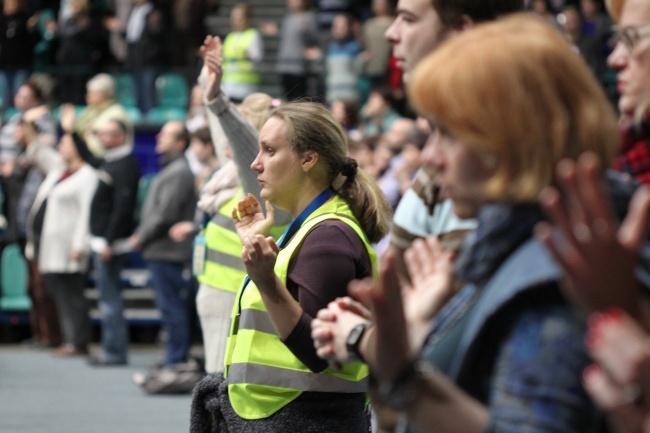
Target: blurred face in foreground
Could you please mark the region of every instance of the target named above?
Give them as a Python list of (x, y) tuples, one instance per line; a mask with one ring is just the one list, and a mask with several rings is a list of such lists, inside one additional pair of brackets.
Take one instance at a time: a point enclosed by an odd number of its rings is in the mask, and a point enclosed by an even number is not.
[(493, 172), (488, 166), (488, 158), (466, 145), (444, 129), (438, 128), (430, 137), (422, 153), (422, 159), (424, 164), (435, 168), (437, 172), (436, 179), (443, 197), (453, 199), (454, 213), (461, 218), (472, 218), (476, 216), (481, 206), (487, 201), (484, 191), (485, 182), (492, 176)]
[(618, 106), (622, 116), (633, 119), (636, 110), (650, 103), (650, 3), (646, 0), (626, 0), (623, 6), (622, 12), (618, 27), (622, 34), (608, 59), (609, 66), (617, 71), (617, 88), (620, 94)]

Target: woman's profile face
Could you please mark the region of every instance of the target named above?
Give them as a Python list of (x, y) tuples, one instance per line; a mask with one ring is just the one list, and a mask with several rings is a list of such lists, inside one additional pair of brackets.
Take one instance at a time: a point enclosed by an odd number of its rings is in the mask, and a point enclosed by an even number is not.
[(286, 127), (284, 121), (276, 117), (271, 117), (261, 129), (259, 139), (259, 152), (250, 167), (258, 173), (258, 181), (262, 188), (260, 197), (271, 202), (274, 206), (284, 210), (291, 211), (299, 198), (298, 192), (306, 174), (303, 172), (300, 158), (291, 148), (286, 135)]
[[(637, 108), (642, 104), (650, 102), (650, 35), (645, 34), (638, 39), (631, 50), (622, 42), (618, 42), (608, 59), (609, 66), (618, 71), (617, 78), (617, 88), (620, 94), (619, 103), (619, 109), (622, 115), (628, 117), (633, 117)], [(622, 12), (620, 21), (618, 25), (620, 29), (631, 28), (639, 29), (650, 25), (650, 3), (646, 0), (626, 0)]]
[(72, 136), (69, 134), (64, 134), (61, 138), (59, 143), (58, 150), (62, 157), (64, 161), (69, 162), (79, 157), (79, 155), (73, 142)]
[(422, 160), (424, 164), (435, 168), (437, 172), (436, 182), (441, 188), (442, 197), (452, 199), (454, 211), (459, 218), (472, 218), (476, 216), (481, 206), (487, 202), (484, 191), (485, 182), (492, 176), (493, 170), (487, 169), (486, 158), (481, 156), (478, 152), (470, 148), (454, 137), (451, 133), (439, 128), (431, 134), (422, 152)]

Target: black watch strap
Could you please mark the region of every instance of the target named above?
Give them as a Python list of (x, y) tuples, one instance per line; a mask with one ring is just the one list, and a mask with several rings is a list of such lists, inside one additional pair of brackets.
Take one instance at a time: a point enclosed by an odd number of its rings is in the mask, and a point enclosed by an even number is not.
[(359, 350), (360, 343), (366, 330), (370, 326), (370, 322), (365, 322), (355, 326), (350, 332), (346, 341), (346, 347), (349, 355), (354, 357), (359, 360), (364, 361), (364, 359)]

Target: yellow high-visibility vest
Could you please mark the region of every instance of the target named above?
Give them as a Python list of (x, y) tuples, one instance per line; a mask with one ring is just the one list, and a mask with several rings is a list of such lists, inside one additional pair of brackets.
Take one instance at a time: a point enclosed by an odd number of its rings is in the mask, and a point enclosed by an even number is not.
[(259, 84), (260, 80), (260, 74), (254, 70), (254, 64), (247, 56), (246, 52), (256, 34), (256, 29), (250, 28), (240, 32), (232, 32), (228, 34), (223, 43), (223, 71), (222, 82), (253, 84)]
[[(279, 338), (267, 313), (259, 291), (251, 280), (247, 286), (240, 289), (233, 310), (232, 324), (225, 357), (225, 375), (229, 382), (228, 392), (232, 407), (239, 416), (246, 419), (257, 419), (269, 417), (295, 399), (304, 391), (354, 393), (367, 392), (368, 367), (360, 362), (345, 363), (339, 372), (329, 367), (320, 373), (314, 373), (297, 358)], [(311, 229), (324, 220), (335, 219), (345, 222), (357, 233), (364, 243), (371, 261), (374, 276), (378, 276), (378, 260), (365, 234), (345, 201), (337, 195), (310, 215), (286, 246), (279, 252), (274, 270), (276, 274), (285, 284), (290, 261)]]
[[(238, 188), (232, 198), (223, 204), (207, 225), (204, 233), (206, 244), (205, 266), (202, 274), (197, 277), (198, 281), (214, 288), (234, 293), (238, 291), (246, 275), (246, 270), (241, 256), (242, 250), (242, 244), (236, 231), (235, 224), (232, 218), (232, 210), (237, 207), (239, 199), (242, 195), (242, 189)], [(273, 226), (270, 233), (276, 240), (286, 227), (287, 226)]]

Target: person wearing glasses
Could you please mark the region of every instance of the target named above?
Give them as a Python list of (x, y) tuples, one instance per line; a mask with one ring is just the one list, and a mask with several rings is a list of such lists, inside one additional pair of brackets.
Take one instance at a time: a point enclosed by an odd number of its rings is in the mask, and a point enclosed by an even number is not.
[(608, 59), (608, 65), (617, 72), (617, 89), (620, 94), (618, 105), (621, 117), (622, 131), (621, 150), (614, 162), (614, 168), (629, 174), (641, 183), (650, 183), (650, 120), (649, 116), (650, 100), (650, 3), (646, 0), (612, 0), (608, 6), (616, 24), (613, 37), (614, 48)]
[[(478, 228), (467, 236), (455, 262), (455, 277), (467, 283), (459, 292), (452, 292), (448, 256), (439, 261), (440, 252), (423, 241), (415, 242), (405, 257), (412, 283), (453, 295), (426, 326), (424, 336), (417, 338), (412, 313), (401, 300), (406, 291), (396, 272), (394, 256), (385, 256), (379, 285), (359, 281), (349, 289), (373, 309), (374, 333), (356, 346), (379, 382), (379, 394), (387, 403), (406, 412), (412, 432), (604, 432), (601, 415), (582, 387), (582, 372), (589, 362), (584, 345), (585, 323), (561, 294), (562, 270), (533, 235), (534, 227), (546, 217), (536, 202), (539, 193), (554, 182), (555, 167), (562, 158), (575, 158), (588, 150), (608, 164), (616, 153), (617, 118), (593, 74), (556, 30), (537, 17), (520, 14), (482, 25), (449, 39), (416, 66), (409, 83), (409, 99), (417, 111), (438, 127), (422, 154), (423, 163), (435, 169), (442, 194), (453, 200), (453, 210), (461, 218), (477, 218)], [(607, 178), (609, 188), (620, 188), (619, 181)], [(336, 348), (317, 353), (336, 357)]]

